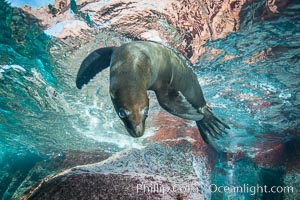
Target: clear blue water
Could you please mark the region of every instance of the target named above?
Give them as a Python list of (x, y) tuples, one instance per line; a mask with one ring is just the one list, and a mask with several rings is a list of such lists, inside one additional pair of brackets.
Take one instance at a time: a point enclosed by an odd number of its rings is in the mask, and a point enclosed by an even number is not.
[[(53, 45), (54, 39), (49, 37), (35, 25), (25, 27), (21, 24), (13, 25), (21, 30), (17, 31), (11, 25), (14, 19), (12, 8), (0, 0), (0, 16), (6, 20), (1, 20), (0, 47), (0, 196), (8, 200), (37, 162), (43, 162), (71, 151), (86, 152), (104, 152), (112, 154), (126, 148), (139, 148), (146, 145), (144, 139), (134, 139), (127, 135), (115, 114), (108, 95), (108, 75), (106, 71), (81, 92), (76, 89), (74, 82), (78, 65), (82, 61), (83, 50), (80, 49), (71, 54), (64, 54), (66, 49), (61, 49), (53, 54), (48, 52), (49, 46)], [(262, 22), (254, 17), (244, 19), (240, 32), (231, 34), (226, 38), (208, 42), (205, 46), (207, 50), (195, 65), (196, 70), (207, 100), (214, 108), (216, 114), (226, 120), (231, 127), (230, 134), (222, 139), (217, 143), (225, 150), (231, 152), (242, 151), (251, 156), (262, 150), (253, 144), (259, 142), (274, 143), (300, 139), (300, 19), (299, 4), (293, 3), (278, 17)], [(253, 163), (246, 159), (232, 166), (224, 157), (220, 156), (219, 162), (215, 169), (213, 181), (220, 182), (242, 183), (246, 180), (250, 183), (256, 183), (259, 178), (259, 173)], [(238, 198), (233, 196), (219, 196), (215, 195), (215, 199)], [(114, 36), (121, 44), (128, 40)], [(146, 133), (146, 137), (154, 133), (150, 127)], [(236, 174), (233, 178), (229, 171), (234, 169)], [(157, 106), (153, 104), (153, 109), (152, 114), (158, 110)], [(215, 49), (220, 50), (220, 54), (214, 55)], [(253, 196), (245, 196), (244, 199), (251, 199)], [(220, 169), (224, 169), (224, 173), (218, 173)], [(274, 173), (280, 173), (275, 169)], [(52, 56), (61, 54), (59, 57)]]

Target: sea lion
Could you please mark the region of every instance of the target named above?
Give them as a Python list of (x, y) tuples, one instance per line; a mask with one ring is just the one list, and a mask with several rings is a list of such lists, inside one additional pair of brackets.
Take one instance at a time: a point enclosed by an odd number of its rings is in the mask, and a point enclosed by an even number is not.
[(156, 42), (144, 41), (135, 41), (123, 45), (119, 47), (108, 47), (98, 49), (88, 55), (82, 63), (78, 72), (76, 80), (76, 85), (79, 89), (102, 70), (110, 66), (110, 95), (115, 109), (130, 135), (134, 137), (139, 137), (143, 135), (145, 128), (145, 121), (148, 115), (149, 103), (147, 90), (153, 90), (161, 107), (172, 114), (182, 118), (195, 121), (203, 139), (207, 143), (211, 143), (212, 139), (222, 135), (229, 127), (212, 113), (211, 109), (205, 101), (202, 90), (195, 74), (190, 66), (189, 62), (172, 49)]

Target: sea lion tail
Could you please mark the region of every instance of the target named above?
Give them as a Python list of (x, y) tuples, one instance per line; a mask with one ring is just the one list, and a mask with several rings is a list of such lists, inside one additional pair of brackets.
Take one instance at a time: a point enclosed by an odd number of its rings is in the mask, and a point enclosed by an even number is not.
[(106, 47), (104, 48), (100, 48), (96, 50), (91, 53), (85, 58), (81, 64), (81, 65), (77, 74), (76, 83), (77, 88), (81, 89), (83, 85), (88, 83), (96, 74), (100, 72), (111, 65), (110, 64), (112, 54), (116, 48), (117, 47)]
[(230, 127), (213, 114), (211, 109), (212, 108), (207, 105), (203, 106), (200, 111), (204, 116), (205, 117), (201, 120), (199, 121), (196, 121), (197, 126), (203, 139), (207, 144), (211, 144), (213, 143), (212, 139), (215, 138), (217, 139), (222, 136), (223, 133), (227, 134), (227, 133), (226, 129), (230, 129)]

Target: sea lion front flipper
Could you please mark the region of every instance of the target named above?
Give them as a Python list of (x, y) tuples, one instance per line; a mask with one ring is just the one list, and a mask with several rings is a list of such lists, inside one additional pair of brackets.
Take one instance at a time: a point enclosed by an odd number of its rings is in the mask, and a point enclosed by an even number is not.
[(213, 114), (210, 107), (207, 105), (206, 105), (198, 110), (204, 115), (204, 118), (202, 120), (198, 121), (196, 121), (197, 126), (203, 139), (206, 143), (210, 144), (212, 143), (211, 138), (217, 138), (222, 137), (222, 133), (228, 134), (227, 133), (226, 129), (230, 129), (230, 127)]
[(157, 92), (156, 90), (156, 95), (159, 103), (163, 108), (172, 114), (185, 119), (197, 121), (203, 119), (204, 115), (198, 112), (198, 110), (194, 107), (192, 105), (184, 96), (180, 91), (172, 90), (168, 90), (161, 92)]
[(76, 80), (76, 84), (77, 88), (81, 89), (83, 85), (88, 83), (96, 74), (100, 72), (106, 68), (110, 66), (111, 56), (116, 47), (107, 47), (103, 48), (100, 48), (94, 51), (87, 56), (83, 61), (79, 69)]

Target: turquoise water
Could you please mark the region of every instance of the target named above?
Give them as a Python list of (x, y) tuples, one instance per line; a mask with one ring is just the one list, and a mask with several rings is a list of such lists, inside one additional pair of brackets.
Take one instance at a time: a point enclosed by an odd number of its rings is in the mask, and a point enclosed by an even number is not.
[[(37, 163), (45, 163), (52, 159), (68, 155), (72, 152), (104, 152), (110, 155), (127, 148), (141, 148), (146, 144), (142, 139), (136, 140), (127, 135), (116, 116), (107, 94), (108, 88), (108, 75), (106, 71), (94, 81), (84, 91), (78, 92), (74, 82), (78, 65), (82, 59), (82, 51), (78, 50), (71, 54), (67, 54), (65, 46), (55, 52), (49, 52), (49, 48), (54, 45), (55, 39), (45, 34), (36, 23), (24, 26), (15, 11), (7, 4), (0, 0), (1, 30), (0, 39), (0, 195), (4, 199), (9, 199), (18, 188)], [(230, 124), (231, 128), (229, 135), (218, 142), (224, 151), (231, 152), (242, 151), (250, 157), (261, 151), (262, 146), (254, 145), (260, 142), (274, 144), (300, 139), (300, 19), (299, 4), (293, 3), (281, 12), (279, 17), (261, 22), (254, 9), (251, 17), (243, 20), (240, 32), (231, 34), (226, 38), (208, 42), (205, 46), (207, 50), (195, 65), (196, 70), (207, 100), (214, 108), (216, 114), (224, 119)], [(244, 159), (234, 164), (228, 162), (224, 156), (220, 156), (219, 161), (214, 170), (213, 181), (217, 183), (229, 183), (233, 184), (264, 182), (260, 175), (261, 171), (250, 159)], [(32, 177), (31, 184), (59, 169), (52, 169)], [(214, 199), (228, 199), (239, 197), (221, 194), (215, 194)], [(121, 44), (129, 40), (114, 35), (106, 37), (118, 40)], [(271, 174), (282, 174), (281, 168), (265, 172)], [(243, 199), (253, 199), (251, 195), (245, 195)], [(267, 197), (271, 199), (281, 199), (281, 197)], [(146, 134), (151, 135), (151, 127)], [(214, 55), (216, 49), (221, 53)], [(235, 175), (230, 174), (234, 169)], [(282, 184), (279, 179), (278, 185)], [(154, 110), (159, 108), (153, 106)], [(56, 57), (52, 55), (61, 55)]]
[[(225, 39), (209, 42), (206, 46), (209, 50), (216, 49), (223, 50), (214, 59), (208, 60), (211, 55), (211, 51), (206, 52), (199, 60), (199, 65), (202, 69), (199, 72), (200, 79), (204, 79), (202, 84), (206, 95), (212, 104), (216, 104), (216, 110), (219, 110), (219, 114), (229, 118), (234, 124), (235, 129), (231, 131), (235, 139), (231, 142), (235, 144), (242, 143), (245, 148), (244, 139), (246, 139), (246, 145), (252, 145), (250, 138), (262, 137), (265, 134), (283, 134), (289, 129), (294, 129), (299, 134), (299, 82), (300, 65), (299, 60), (300, 50), (299, 45), (300, 39), (300, 35), (299, 31), (300, 25), (298, 21), (299, 16), (286, 12), (287, 13), (279, 18), (261, 23), (252, 21), (244, 25), (238, 33), (232, 34)], [(296, 136), (287, 134), (284, 139)], [(225, 139), (224, 142), (230, 142)]]

